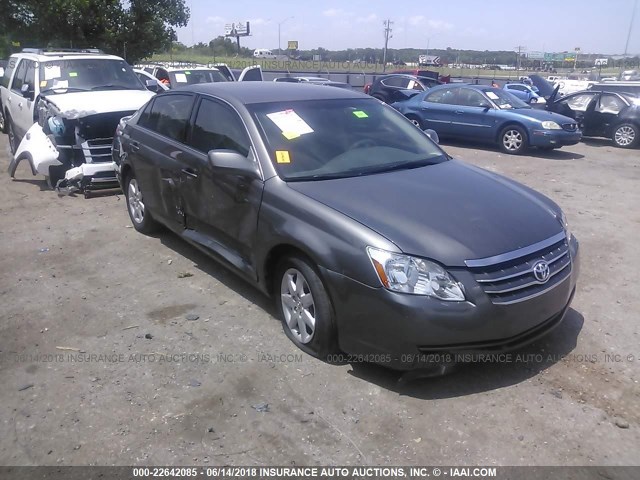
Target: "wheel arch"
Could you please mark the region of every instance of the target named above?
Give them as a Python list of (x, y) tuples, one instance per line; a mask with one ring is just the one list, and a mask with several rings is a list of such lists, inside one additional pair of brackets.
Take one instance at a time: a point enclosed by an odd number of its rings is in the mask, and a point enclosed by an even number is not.
[(526, 142), (527, 147), (531, 147), (529, 136), (528, 129), (523, 123), (516, 120), (507, 120), (502, 124), (498, 127), (495, 139), (496, 143), (500, 141), (500, 137), (503, 131), (508, 127), (516, 126), (520, 128), (524, 131)]
[[(287, 243), (280, 243), (275, 245), (270, 248), (264, 258), (260, 275), (264, 290), (269, 296), (273, 296), (273, 282), (276, 269), (280, 261), (287, 256), (296, 255), (303, 257), (310, 261), (316, 272), (323, 282), (325, 281), (319, 268), (317, 268), (320, 264), (318, 260), (304, 248), (294, 244), (294, 241)], [(330, 296), (329, 289), (327, 289), (328, 296)]]

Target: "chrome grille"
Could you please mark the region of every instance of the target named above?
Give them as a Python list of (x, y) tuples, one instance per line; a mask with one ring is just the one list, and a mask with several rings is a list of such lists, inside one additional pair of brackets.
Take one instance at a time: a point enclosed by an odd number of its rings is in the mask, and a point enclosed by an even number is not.
[(113, 137), (109, 138), (99, 138), (87, 140), (81, 144), (86, 163), (97, 163), (112, 162), (112, 149)]
[[(514, 259), (488, 265), (476, 266), (470, 268), (476, 280), (490, 298), (493, 304), (500, 305), (506, 305), (523, 301), (536, 297), (556, 287), (569, 277), (571, 270), (571, 256), (566, 238), (562, 234), (562, 239), (548, 246)], [(546, 261), (549, 267), (549, 279), (544, 282), (537, 280), (533, 271), (533, 266), (541, 260)]]
[(564, 130), (573, 132), (577, 130), (577, 128), (578, 128), (576, 123), (565, 123), (561, 125)]

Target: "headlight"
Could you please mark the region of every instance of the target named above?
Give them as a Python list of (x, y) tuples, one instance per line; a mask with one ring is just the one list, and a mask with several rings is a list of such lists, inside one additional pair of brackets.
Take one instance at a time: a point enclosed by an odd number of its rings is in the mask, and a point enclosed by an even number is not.
[(554, 130), (558, 130), (563, 128), (557, 123), (553, 121), (545, 121), (543, 122), (542, 123), (542, 127), (545, 129)]
[(572, 234), (565, 214), (561, 210), (559, 218), (558, 216), (558, 218), (561, 223), (566, 234), (567, 240), (570, 241), (572, 237)]
[(388, 289), (392, 291), (418, 295), (425, 295), (448, 301), (464, 301), (465, 297), (461, 287), (446, 270), (434, 263), (423, 259), (402, 254), (389, 252), (371, 247), (367, 247), (367, 251), (374, 268), (382, 284)]

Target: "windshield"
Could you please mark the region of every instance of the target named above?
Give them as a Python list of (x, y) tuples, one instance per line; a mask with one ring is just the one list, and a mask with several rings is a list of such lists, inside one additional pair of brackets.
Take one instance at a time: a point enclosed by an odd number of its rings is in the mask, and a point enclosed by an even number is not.
[(117, 89), (126, 89), (141, 90), (145, 89), (129, 65), (122, 60), (112, 59), (88, 58), (84, 59), (67, 59), (42, 62), (39, 67), (40, 91), (45, 94), (58, 93), (66, 93), (70, 91), (83, 91)]
[(448, 160), (446, 154), (421, 131), (390, 107), (372, 99), (332, 99), (328, 100), (299, 101), (256, 104), (249, 107), (261, 128), (273, 162), (280, 177), (289, 181), (318, 180), (368, 175), (394, 170), (416, 168)]
[(500, 109), (506, 110), (510, 109), (527, 108), (531, 108), (530, 106), (515, 96), (508, 92), (501, 89), (493, 88), (488, 88), (483, 91), (487, 97), (491, 99)]
[(169, 72), (171, 79), (171, 84), (175, 86), (192, 85), (201, 83), (224, 82), (229, 80), (218, 70), (199, 70), (193, 70), (173, 71)]

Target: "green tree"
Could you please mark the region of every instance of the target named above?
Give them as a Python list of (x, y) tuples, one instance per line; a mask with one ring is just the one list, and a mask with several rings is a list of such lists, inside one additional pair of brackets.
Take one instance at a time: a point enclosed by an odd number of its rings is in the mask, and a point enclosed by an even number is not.
[(101, 48), (107, 52), (125, 56), (132, 63), (153, 53), (168, 48), (176, 37), (174, 28), (187, 25), (190, 13), (183, 0), (131, 0), (125, 4), (118, 0), (4, 0), (3, 13), (0, 17), (0, 29), (11, 42), (20, 42), (22, 47), (68, 47), (73, 48), (92, 47)]

